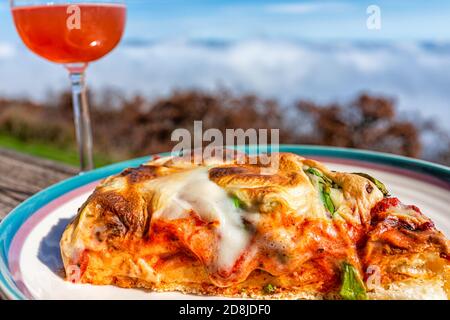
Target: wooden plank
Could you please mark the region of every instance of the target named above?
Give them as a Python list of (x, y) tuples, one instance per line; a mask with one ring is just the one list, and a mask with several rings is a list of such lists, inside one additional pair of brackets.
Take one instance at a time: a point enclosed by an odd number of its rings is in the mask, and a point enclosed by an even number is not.
[(51, 185), (78, 173), (78, 169), (70, 166), (65, 165), (52, 161), (18, 153), (10, 150), (0, 148), (0, 220), (4, 218), (10, 211), (20, 203), (34, 194)]

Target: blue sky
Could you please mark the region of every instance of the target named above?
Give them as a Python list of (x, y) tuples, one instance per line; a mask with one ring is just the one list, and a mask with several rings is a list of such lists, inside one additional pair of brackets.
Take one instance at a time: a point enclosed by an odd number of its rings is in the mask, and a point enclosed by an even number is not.
[[(318, 40), (423, 40), (443, 41), (450, 40), (450, 1), (436, 0), (375, 0), (367, 1), (311, 0), (307, 1), (293, 0), (141, 0), (128, 0), (129, 13), (126, 40), (141, 39), (190, 38), (201, 39), (236, 39), (257, 37), (313, 39)], [(18, 41), (9, 13), (7, 0), (0, 0), (0, 42), (13, 40)], [(366, 7), (371, 4), (376, 4), (381, 8), (382, 20), (382, 29), (378, 31), (369, 31), (366, 27)]]
[[(141, 94), (151, 98), (164, 96), (175, 90), (195, 89), (212, 91), (226, 88), (238, 94), (253, 93), (266, 98), (273, 98), (287, 104), (301, 98), (323, 103), (351, 100), (362, 91), (394, 98), (400, 111), (413, 118), (418, 114), (433, 118), (450, 131), (450, 0), (372, 0), (368, 1), (334, 0), (301, 1), (295, 0), (129, 0), (128, 4), (129, 12), (125, 38), (119, 47), (106, 57), (92, 64), (88, 71), (89, 86), (95, 91), (110, 88), (127, 95)], [(46, 62), (26, 49), (16, 34), (9, 11), (8, 1), (0, 0), (0, 96), (22, 96), (45, 100), (50, 92), (57, 92), (68, 88), (67, 73), (61, 66)], [(366, 28), (367, 6), (375, 4), (381, 8), (382, 27), (381, 31), (371, 31)], [(215, 41), (234, 40), (220, 47), (208, 45)], [(143, 41), (140, 45), (126, 45)], [(185, 41), (194, 39), (211, 41)], [(367, 45), (371, 40), (377, 43)]]

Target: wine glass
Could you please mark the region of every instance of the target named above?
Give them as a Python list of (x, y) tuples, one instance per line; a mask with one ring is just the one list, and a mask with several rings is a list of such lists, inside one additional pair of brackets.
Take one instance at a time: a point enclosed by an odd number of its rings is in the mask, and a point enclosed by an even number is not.
[(29, 49), (38, 55), (50, 61), (64, 65), (69, 72), (72, 90), (74, 117), (81, 168), (81, 172), (94, 169), (92, 145), (92, 136), (89, 110), (86, 93), (85, 76), (85, 70), (90, 62), (100, 59), (116, 47), (122, 37), (126, 21), (126, 6), (124, 0), (55, 0), (49, 1), (41, 0), (10, 0), (12, 14), (16, 28), (22, 40)]

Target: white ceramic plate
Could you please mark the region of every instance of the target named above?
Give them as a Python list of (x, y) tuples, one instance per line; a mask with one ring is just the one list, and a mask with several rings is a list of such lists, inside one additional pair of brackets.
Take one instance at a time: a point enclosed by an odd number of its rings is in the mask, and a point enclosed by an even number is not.
[[(134, 289), (126, 289), (110, 286), (99, 286), (75, 284), (64, 281), (62, 274), (63, 267), (59, 251), (59, 240), (66, 226), (74, 217), (78, 209), (92, 192), (100, 180), (127, 167), (138, 165), (148, 159), (138, 159), (102, 169), (68, 180), (37, 195), (23, 204), (8, 216), (0, 227), (0, 241), (2, 252), (0, 263), (0, 287), (7, 298), (14, 299), (195, 299), (215, 298), (209, 297), (186, 295), (178, 293), (155, 293)], [(450, 213), (448, 208), (450, 196), (449, 168), (418, 162), (427, 167), (436, 169), (438, 174), (418, 172), (424, 170), (413, 170), (404, 163), (401, 167), (372, 160), (368, 155), (382, 156), (384, 160), (400, 159), (417, 164), (416, 160), (407, 159), (381, 154), (338, 149), (285, 146), (281, 150), (303, 154), (321, 160), (333, 170), (349, 172), (365, 172), (376, 177), (387, 185), (392, 195), (398, 197), (406, 204), (414, 204), (433, 220), (438, 228), (450, 238)], [(343, 156), (338, 151), (345, 152)], [(355, 161), (355, 154), (359, 160)]]

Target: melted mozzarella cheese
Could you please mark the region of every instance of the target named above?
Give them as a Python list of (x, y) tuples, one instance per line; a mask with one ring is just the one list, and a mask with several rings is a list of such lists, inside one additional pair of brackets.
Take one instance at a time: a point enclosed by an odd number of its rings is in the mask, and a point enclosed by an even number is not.
[(250, 243), (251, 234), (246, 228), (243, 222), (244, 219), (255, 223), (257, 214), (247, 212), (241, 209), (236, 208), (231, 198), (227, 192), (209, 179), (208, 168), (199, 168), (149, 181), (146, 188), (154, 194), (155, 203), (157, 207), (154, 210), (153, 218), (171, 220), (186, 217), (191, 210), (200, 216), (202, 220), (209, 222), (219, 222), (218, 231), (217, 268), (228, 270), (233, 267), (235, 263)]

